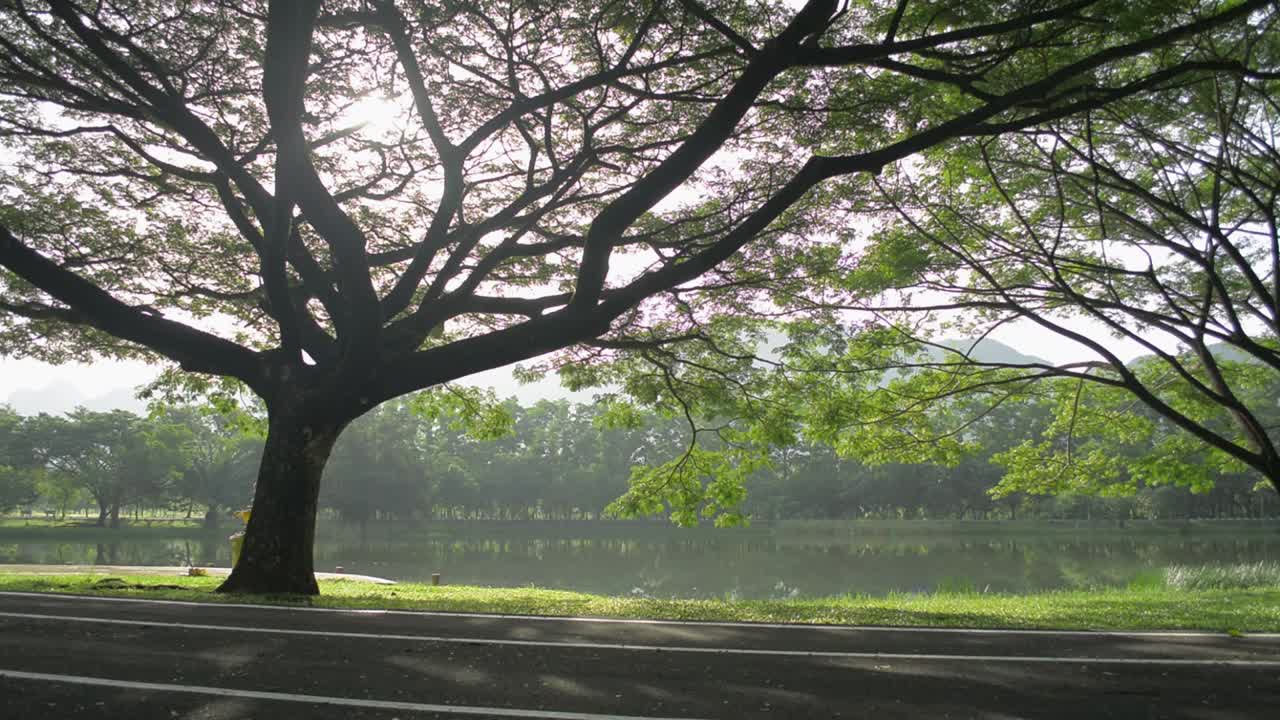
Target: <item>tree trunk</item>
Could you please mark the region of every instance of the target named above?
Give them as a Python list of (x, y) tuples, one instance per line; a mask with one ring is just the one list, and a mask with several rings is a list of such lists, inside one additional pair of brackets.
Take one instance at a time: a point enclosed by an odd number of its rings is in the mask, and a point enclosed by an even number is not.
[(110, 511), (110, 528), (120, 528), (120, 508), (119, 504), (113, 504)]
[(217, 592), (236, 593), (283, 593), (316, 595), (319, 591), (314, 575), (313, 552), (318, 495), (323, 470), (335, 442), (345, 423), (319, 421), (296, 406), (294, 412), (270, 411), (268, 433), (257, 481), (254, 500), (239, 560)]
[(219, 522), (219, 515), (215, 506), (209, 506), (206, 511), (203, 521), (204, 528), (209, 529), (217, 529)]

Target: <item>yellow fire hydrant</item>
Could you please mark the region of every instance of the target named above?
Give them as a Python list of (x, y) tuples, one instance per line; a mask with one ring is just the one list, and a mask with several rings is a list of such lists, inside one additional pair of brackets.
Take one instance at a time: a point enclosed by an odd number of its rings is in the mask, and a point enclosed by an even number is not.
[[(241, 530), (228, 537), (231, 545), (231, 567), (234, 568), (238, 562), (244, 543), (245, 531)], [(250, 515), (250, 510), (244, 510), (232, 513), (247, 525)]]

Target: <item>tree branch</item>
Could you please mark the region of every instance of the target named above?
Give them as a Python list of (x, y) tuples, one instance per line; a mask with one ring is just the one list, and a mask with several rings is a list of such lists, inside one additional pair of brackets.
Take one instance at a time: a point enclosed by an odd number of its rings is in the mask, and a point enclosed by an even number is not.
[(94, 284), (59, 266), (28, 247), (4, 226), (0, 224), (0, 265), (69, 307), (85, 323), (114, 336), (149, 348), (173, 360), (188, 371), (237, 377), (261, 394), (265, 392), (267, 378), (262, 357), (239, 345), (181, 323), (164, 318), (152, 311), (139, 310), (120, 301)]

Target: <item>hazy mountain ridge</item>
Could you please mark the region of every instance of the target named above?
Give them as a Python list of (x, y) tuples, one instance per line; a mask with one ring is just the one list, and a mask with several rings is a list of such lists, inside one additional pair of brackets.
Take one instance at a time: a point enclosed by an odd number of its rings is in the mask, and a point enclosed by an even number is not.
[[(67, 413), (81, 406), (94, 411), (126, 410), (139, 414), (146, 414), (147, 403), (135, 397), (136, 388), (128, 386), (109, 387), (102, 392), (90, 395), (66, 379), (56, 378), (38, 387), (27, 387), (14, 390), (0, 402), (8, 405), (22, 415), (35, 415), (45, 413), (57, 415)], [(515, 397), (523, 404), (531, 405), (543, 399), (555, 400), (568, 399), (580, 402), (590, 402), (591, 396), (585, 393), (572, 393), (560, 387), (558, 379), (553, 375), (533, 383), (521, 385), (512, 378), (509, 370), (501, 369), (476, 375), (467, 384), (491, 387), (500, 398)]]
[(72, 411), (78, 407), (83, 407), (93, 411), (128, 410), (140, 414), (146, 412), (146, 403), (135, 397), (135, 389), (130, 387), (116, 387), (95, 395), (88, 395), (72, 384), (62, 381), (55, 381), (38, 388), (23, 388), (12, 392), (6, 400), (7, 404), (22, 415), (35, 415), (40, 413), (61, 414)]
[[(952, 348), (968, 355), (973, 361), (987, 363), (1030, 364), (1038, 363), (1053, 364), (1044, 358), (1023, 353), (1005, 343), (989, 338), (985, 338), (978, 342), (975, 347), (973, 339), (952, 339), (939, 341), (937, 344)], [(945, 360), (959, 360), (958, 356), (935, 349), (930, 353)]]
[[(988, 338), (982, 340), (969, 354), (975, 362), (1018, 364), (1042, 363), (1051, 365), (1055, 363), (1035, 355), (1027, 354), (999, 341)], [(1255, 358), (1228, 343), (1214, 343), (1209, 346), (1210, 353), (1219, 361), (1246, 362), (1260, 362)], [(938, 344), (964, 352), (969, 350), (974, 341), (970, 339), (950, 339), (938, 341)], [(1129, 366), (1154, 358), (1153, 354), (1143, 354), (1125, 363)], [(944, 354), (941, 350), (934, 349), (930, 354), (934, 358), (956, 360), (955, 356), (943, 358)]]
[[(112, 387), (100, 393), (90, 395), (79, 389), (76, 385), (61, 378), (55, 378), (40, 387), (21, 388), (10, 393), (5, 402), (22, 415), (32, 415), (41, 413), (60, 414), (82, 407), (97, 411), (124, 409), (140, 414), (146, 412), (146, 403), (134, 397), (135, 389), (127, 386)], [(492, 387), (499, 397), (515, 397), (523, 404), (531, 405), (542, 399), (556, 400), (567, 399), (579, 402), (591, 402), (591, 392), (572, 393), (562, 388), (554, 374), (534, 383), (522, 385), (511, 378), (510, 371), (504, 368), (486, 372), (471, 378), (470, 384)], [(1048, 363), (1045, 359), (1025, 353), (997, 340), (985, 338), (972, 349), (971, 356), (975, 361), (1013, 364)], [(973, 345), (973, 339), (949, 339), (938, 341), (940, 345), (966, 351)], [(935, 349), (930, 355), (937, 359), (944, 359), (942, 351)], [(767, 345), (765, 352), (786, 340), (778, 335), (776, 344)]]
[[(1209, 353), (1218, 361), (1252, 363), (1258, 363), (1262, 362), (1257, 358), (1236, 347), (1225, 342), (1219, 342), (1208, 345)], [(1155, 354), (1147, 353), (1128, 361), (1127, 366), (1132, 367), (1155, 358)]]

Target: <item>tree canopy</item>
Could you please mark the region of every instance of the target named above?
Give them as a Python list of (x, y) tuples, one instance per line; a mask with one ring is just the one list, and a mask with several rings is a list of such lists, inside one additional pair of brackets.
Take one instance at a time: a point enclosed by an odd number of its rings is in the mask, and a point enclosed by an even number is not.
[[(1073, 118), (1208, 72), (1252, 73), (1243, 38), (1269, 26), (1272, 3), (1262, 0), (806, 1), (543, 2), (157, 2), (50, 2), (6, 3), (0, 11), (0, 120), (10, 179), (0, 210), (0, 343), (7, 353), (60, 360), (97, 354), (141, 355), (243, 383), (264, 399), (271, 419), (243, 556), (225, 589), (315, 592), (310, 552), (321, 471), (337, 437), (351, 420), (385, 400), (514, 362), (546, 356), (576, 384), (604, 380), (590, 365), (611, 360), (621, 370), (673, 353), (747, 365), (746, 320), (781, 315), (827, 323), (848, 299), (829, 281), (856, 254), (868, 179), (927, 153)], [(689, 453), (679, 467), (715, 472), (713, 503), (735, 502), (734, 479), (752, 459)], [(674, 381), (668, 368), (655, 389), (649, 373), (632, 388), (657, 393)]]

